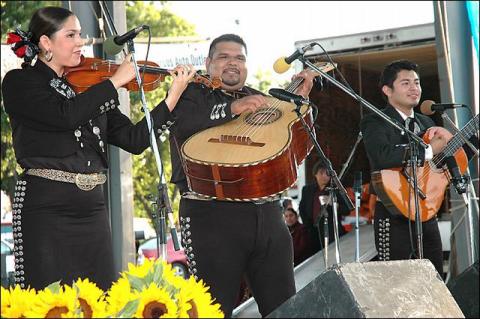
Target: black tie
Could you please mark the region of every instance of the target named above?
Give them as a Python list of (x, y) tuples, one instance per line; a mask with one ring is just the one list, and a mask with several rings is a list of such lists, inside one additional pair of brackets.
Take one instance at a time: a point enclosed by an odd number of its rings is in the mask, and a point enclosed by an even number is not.
[(407, 117), (405, 120), (405, 127), (407, 128), (414, 133), (417, 134), (420, 132), (420, 128), (418, 124), (416, 122), (415, 118)]

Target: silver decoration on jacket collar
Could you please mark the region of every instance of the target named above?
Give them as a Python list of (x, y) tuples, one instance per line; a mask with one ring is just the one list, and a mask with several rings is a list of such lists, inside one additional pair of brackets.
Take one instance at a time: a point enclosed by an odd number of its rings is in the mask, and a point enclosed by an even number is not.
[(224, 110), (227, 104), (228, 103), (220, 103), (222, 104), (217, 104), (213, 105), (212, 110), (210, 115), (210, 119), (213, 120), (217, 120), (221, 118), (225, 118), (226, 116), (225, 110)]
[(70, 99), (76, 96), (76, 94), (70, 86), (65, 83), (65, 82), (58, 78), (53, 78), (49, 83), (51, 87), (55, 89), (56, 91), (64, 96), (68, 99)]

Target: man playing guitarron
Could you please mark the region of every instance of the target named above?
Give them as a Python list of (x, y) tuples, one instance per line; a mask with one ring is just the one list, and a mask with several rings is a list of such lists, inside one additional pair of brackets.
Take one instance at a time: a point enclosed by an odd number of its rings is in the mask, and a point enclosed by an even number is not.
[[(244, 112), (254, 112), (259, 108), (267, 104), (267, 99), (259, 92), (244, 85), (247, 75), (246, 61), (247, 51), (243, 38), (232, 34), (225, 34), (212, 41), (206, 61), (207, 72), (213, 78), (222, 78), (222, 89), (212, 89), (202, 84), (190, 83), (174, 110), (175, 122), (170, 129), (170, 140), (173, 171), (171, 180), (179, 189), (182, 196), (180, 203), (180, 219), (182, 234), (182, 240), (188, 259), (190, 273), (210, 286), (212, 295), (221, 305), (223, 311), (227, 317), (231, 315), (240, 287), (241, 281), (245, 273), (250, 288), (256, 300), (261, 313), (264, 317), (295, 293), (295, 285), (293, 271), (292, 239), (283, 219), (282, 210), (278, 198), (268, 199), (261, 202), (247, 201), (243, 202), (227, 201), (210, 198), (204, 198), (190, 191), (182, 164), (181, 147), (186, 140), (196, 133), (228, 122)], [(313, 74), (303, 70), (296, 76), (304, 79), (302, 85), (298, 87), (296, 93), (307, 97), (313, 85)]]

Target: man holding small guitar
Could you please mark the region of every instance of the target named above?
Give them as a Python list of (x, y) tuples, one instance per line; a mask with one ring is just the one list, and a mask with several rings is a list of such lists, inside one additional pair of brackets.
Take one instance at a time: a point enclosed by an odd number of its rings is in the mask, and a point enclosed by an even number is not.
[[(199, 177), (199, 172), (193, 168), (188, 169), (182, 156), (182, 147), (194, 134), (232, 122), (243, 113), (253, 113), (267, 106), (267, 97), (255, 90), (246, 86), (247, 69), (246, 65), (247, 49), (243, 39), (234, 34), (225, 34), (212, 41), (206, 63), (207, 72), (212, 79), (220, 78), (222, 83), (220, 89), (213, 89), (202, 84), (190, 83), (180, 99), (174, 112), (175, 122), (171, 127), (170, 141), (173, 172), (171, 182), (175, 183), (182, 195), (180, 203), (180, 219), (182, 234), (182, 241), (188, 259), (190, 273), (207, 284), (213, 297), (219, 302), (226, 317), (230, 317), (245, 273), (250, 288), (256, 300), (261, 313), (264, 317), (295, 293), (295, 285), (293, 273), (293, 260), (292, 239), (283, 219), (282, 210), (278, 197), (245, 201), (235, 200), (228, 201), (219, 195), (214, 197), (202, 196), (197, 192), (193, 192), (187, 176), (192, 181), (211, 181), (215, 188), (222, 190), (229, 187), (228, 176), (223, 176), (220, 170), (223, 163), (212, 165), (212, 176), (207, 178)], [(303, 82), (294, 93), (307, 97), (313, 85), (313, 74), (303, 70), (296, 77), (303, 78)], [(248, 156), (255, 146), (250, 146), (244, 139), (227, 139), (228, 144), (220, 144), (220, 138), (216, 144), (221, 146), (217, 153), (226, 153), (227, 145), (244, 142), (248, 145), (240, 145), (247, 150), (238, 156)], [(214, 143), (210, 141), (193, 146), (206, 150)], [(259, 120), (263, 119), (263, 115), (259, 115)], [(284, 174), (279, 170), (276, 174)]]
[[(410, 170), (404, 168), (410, 157), (407, 137), (398, 130), (374, 114), (363, 117), (360, 125), (364, 138), (364, 142), (372, 173), (372, 183), (379, 199), (376, 204), (374, 220), (375, 242), (380, 260), (396, 260), (417, 258), (416, 243), (416, 234), (414, 222), (414, 205), (408, 204), (411, 213), (402, 211), (387, 202), (383, 188), (373, 182), (375, 174), (382, 170), (398, 168), (399, 176)], [(411, 122), (407, 128), (419, 135), (424, 134), (429, 142), (429, 147), (425, 149), (418, 147), (418, 158), (421, 163), (419, 170), (421, 174), (421, 167), (444, 150), (448, 142), (452, 138), (452, 134), (444, 128), (434, 126), (434, 122), (429, 117), (414, 112), (414, 107), (418, 105), (422, 92), (416, 64), (405, 60), (392, 62), (384, 68), (379, 85), (388, 102), (387, 106), (383, 111), (386, 115), (402, 124)], [(443, 256), (441, 239), (435, 213), (429, 220), (422, 220), (424, 257), (432, 262), (439, 274), (443, 274)], [(402, 197), (413, 197), (411, 187), (407, 186), (407, 195)]]

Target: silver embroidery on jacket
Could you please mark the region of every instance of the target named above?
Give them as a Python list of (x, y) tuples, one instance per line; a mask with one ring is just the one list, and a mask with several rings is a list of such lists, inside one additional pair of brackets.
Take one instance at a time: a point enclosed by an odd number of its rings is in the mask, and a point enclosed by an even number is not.
[(56, 91), (64, 96), (69, 99), (70, 99), (76, 96), (75, 92), (72, 89), (72, 88), (65, 83), (60, 79), (56, 78), (54, 78), (49, 82), (50, 86), (56, 90)]

